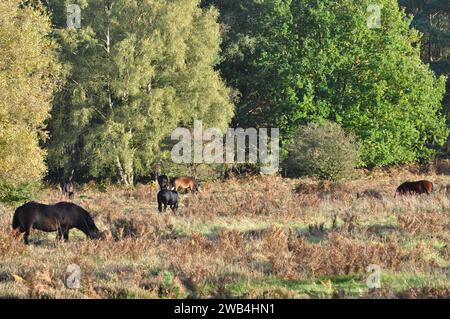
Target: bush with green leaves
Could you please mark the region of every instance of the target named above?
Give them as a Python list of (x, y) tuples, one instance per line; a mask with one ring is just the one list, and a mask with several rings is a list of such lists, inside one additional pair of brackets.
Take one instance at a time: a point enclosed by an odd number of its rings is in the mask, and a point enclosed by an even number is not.
[(36, 182), (24, 183), (16, 185), (11, 184), (11, 183), (0, 180), (0, 202), (11, 204), (15, 204), (22, 203), (26, 201), (30, 200), (36, 197), (43, 188), (42, 184), (40, 182)]
[(288, 147), (288, 154), (284, 164), (286, 170), (288, 175), (296, 177), (301, 176), (307, 176), (316, 177), (322, 180), (335, 181), (351, 178), (358, 160), (358, 152), (354, 136), (346, 133), (339, 125), (331, 122), (326, 121), (319, 123), (311, 123), (305, 126), (300, 127), (293, 140)]

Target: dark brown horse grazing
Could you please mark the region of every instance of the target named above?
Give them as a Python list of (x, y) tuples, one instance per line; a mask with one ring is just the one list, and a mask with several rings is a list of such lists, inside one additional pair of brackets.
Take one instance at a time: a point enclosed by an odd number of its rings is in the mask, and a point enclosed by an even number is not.
[(57, 238), (59, 241), (63, 237), (67, 242), (69, 238), (69, 229), (76, 228), (80, 230), (88, 237), (94, 239), (102, 238), (102, 234), (98, 229), (89, 213), (78, 205), (66, 202), (61, 202), (54, 205), (47, 205), (35, 202), (29, 202), (16, 209), (12, 223), (12, 228), (21, 233), (25, 233), (24, 238), (25, 245), (29, 243), (29, 236), (31, 229), (35, 229), (47, 232), (57, 231)]
[(183, 189), (187, 189), (191, 191), (192, 192), (198, 192), (199, 190), (199, 183), (192, 177), (182, 176), (184, 177), (179, 177), (173, 178), (171, 182), (173, 189), (174, 190), (178, 192), (180, 188)]
[(405, 182), (398, 187), (396, 191), (396, 193), (394, 197), (396, 197), (397, 193), (401, 195), (410, 194), (431, 194), (431, 193), (433, 189), (433, 183), (429, 181), (425, 180), (420, 180), (422, 181), (410, 182)]

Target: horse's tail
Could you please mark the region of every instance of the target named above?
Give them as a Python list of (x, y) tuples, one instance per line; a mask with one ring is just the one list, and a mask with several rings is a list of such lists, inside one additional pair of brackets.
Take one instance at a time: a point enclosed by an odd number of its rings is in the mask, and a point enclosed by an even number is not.
[(433, 192), (434, 186), (432, 182), (427, 181), (425, 187), (428, 194), (431, 194)]
[(14, 230), (19, 228), (20, 226), (19, 215), (18, 213), (20, 208), (18, 208), (15, 212), (13, 217), (12, 226), (12, 227)]

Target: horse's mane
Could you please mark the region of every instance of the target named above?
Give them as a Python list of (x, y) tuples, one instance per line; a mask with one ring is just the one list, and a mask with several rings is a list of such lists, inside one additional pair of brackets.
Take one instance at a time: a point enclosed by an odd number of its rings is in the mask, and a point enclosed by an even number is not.
[(97, 228), (92, 217), (89, 212), (80, 207), (78, 208), (80, 208), (83, 215), (85, 221), (88, 225), (89, 229), (93, 230), (97, 230)]
[(61, 202), (57, 204), (54, 205), (57, 205), (62, 206), (66, 209), (75, 209), (78, 213), (82, 220), (78, 220), (87, 226), (89, 230), (97, 230), (97, 228), (92, 217), (89, 212), (80, 206), (70, 202)]
[(70, 204), (74, 206), (83, 218), (83, 222), (85, 222), (89, 228), (89, 229), (93, 230), (97, 229), (97, 228), (92, 217), (88, 211), (87, 211), (83, 208), (75, 204), (71, 203)]

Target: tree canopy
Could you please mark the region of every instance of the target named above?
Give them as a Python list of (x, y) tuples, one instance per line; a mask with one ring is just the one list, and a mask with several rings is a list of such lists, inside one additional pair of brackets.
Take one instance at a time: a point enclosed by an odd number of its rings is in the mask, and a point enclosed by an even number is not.
[(16, 0), (2, 0), (0, 4), (0, 148), (0, 193), (3, 184), (15, 187), (40, 180), (46, 172), (44, 160), (46, 153), (38, 144), (47, 137), (44, 121), (48, 118), (54, 93), (57, 88), (60, 69), (57, 59), (55, 42), (48, 36), (51, 31), (50, 20), (41, 6), (33, 7), (22, 5), (22, 1)]
[(326, 120), (355, 138), (359, 152), (359, 166), (370, 167), (430, 160), (449, 135), (442, 103), (446, 89), (446, 76), (449, 72), (448, 3), (434, 0), (378, 0), (380, 26), (370, 27), (372, 0), (173, 0), (80, 0), (75, 3), (81, 10), (81, 27), (68, 26), (68, 5), (74, 5), (74, 1), (5, 0), (0, 3), (0, 162), (0, 196), (2, 184), (14, 187), (41, 180), (48, 170), (48, 176), (60, 179), (75, 170), (76, 180), (109, 179), (132, 185), (137, 177), (148, 175), (158, 163), (170, 161), (171, 133), (178, 127), (192, 127), (195, 120), (201, 120), (204, 127), (224, 129), (231, 123), (236, 128), (280, 128), (284, 156), (301, 126)]
[(445, 89), (445, 77), (439, 78), (420, 60), (419, 33), (410, 27), (411, 21), (393, 0), (378, 0), (381, 10), (381, 28), (369, 28), (367, 7), (373, 2), (366, 0), (357, 1), (309, 0), (228, 1), (211, 0), (203, 2), (205, 6), (216, 5), (221, 12), (223, 43), (223, 58), (220, 65), (220, 69), (226, 81), (240, 92), (240, 100), (237, 106), (235, 123), (248, 126), (279, 126), (285, 139), (289, 140), (300, 125), (325, 118), (339, 124), (348, 131), (355, 134), (361, 146), (360, 165), (365, 166), (396, 164), (428, 159), (434, 154), (433, 147), (444, 142), (448, 134), (441, 111), (441, 102)]
[(67, 172), (74, 168), (77, 173), (89, 177), (111, 177), (131, 185), (135, 175), (141, 176), (149, 173), (155, 160), (168, 155), (164, 151), (165, 141), (175, 127), (191, 125), (194, 119), (202, 120), (205, 126), (225, 128), (232, 117), (234, 107), (230, 100), (230, 93), (214, 67), (219, 55), (219, 25), (216, 21), (218, 13), (215, 9), (200, 9), (198, 0), (167, 1), (163, 0), (112, 0), (104, 1), (87, 0), (79, 2), (83, 24), (80, 29), (66, 28), (65, 3), (51, 7), (56, 26), (55, 35), (62, 48), (61, 59), (64, 63), (67, 83), (61, 93), (57, 96), (50, 123), (49, 164), (51, 170)]

